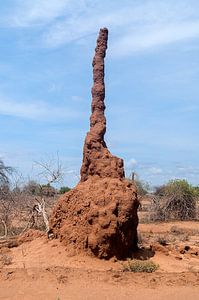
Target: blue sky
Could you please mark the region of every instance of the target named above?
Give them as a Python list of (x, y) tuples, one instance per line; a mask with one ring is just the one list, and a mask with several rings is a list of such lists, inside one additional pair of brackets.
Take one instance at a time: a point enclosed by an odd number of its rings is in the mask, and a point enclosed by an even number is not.
[(8, 164), (17, 168), (25, 177), (36, 178), (37, 171), (33, 166), (34, 161), (51, 160), (58, 153), (65, 170), (64, 185), (72, 186), (77, 182), (82, 159), (82, 149), (85, 135), (89, 128), (92, 76), (91, 64), (98, 32), (100, 27), (109, 27), (109, 42), (106, 60), (106, 103), (107, 129), (106, 140), (111, 152), (124, 159), (127, 177), (134, 169), (141, 178), (155, 186), (173, 178), (185, 178), (195, 185), (199, 185), (199, 141), (198, 137), (199, 89), (199, 2), (195, 0), (151, 0), (147, 1), (85, 0), (9, 0), (0, 2), (0, 115), (0, 157)]

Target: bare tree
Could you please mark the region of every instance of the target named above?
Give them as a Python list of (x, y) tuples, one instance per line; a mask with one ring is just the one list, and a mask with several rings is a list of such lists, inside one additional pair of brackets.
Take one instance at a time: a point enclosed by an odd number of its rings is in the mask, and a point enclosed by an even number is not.
[(38, 175), (40, 178), (45, 180), (45, 184), (39, 184), (39, 192), (35, 197), (35, 202), (32, 208), (29, 221), (26, 229), (29, 228), (33, 227), (37, 222), (38, 216), (42, 216), (46, 231), (48, 232), (49, 231), (49, 227), (48, 216), (46, 210), (46, 201), (45, 196), (49, 194), (46, 190), (51, 189), (52, 192), (52, 189), (51, 184), (60, 182), (62, 179), (64, 174), (63, 171), (62, 166), (60, 162), (58, 154), (56, 160), (45, 161), (41, 162), (35, 162), (34, 166), (35, 165), (39, 171)]
[(48, 210), (54, 202), (51, 200), (56, 198), (56, 189), (51, 185), (62, 180), (63, 172), (61, 164), (58, 155), (57, 155), (56, 159), (52, 159), (47, 161), (35, 162), (34, 166), (37, 170), (37, 176), (39, 183), (30, 180), (26, 185), (26, 181), (21, 174), (19, 174), (10, 167), (6, 167), (2, 161), (0, 164), (1, 169), (0, 178), (0, 238), (5, 238), (6, 236), (15, 235), (25, 231), (30, 228), (42, 228), (44, 227), (47, 232), (49, 230), (48, 217)]
[(163, 186), (156, 188), (156, 192), (152, 200), (152, 207), (151, 207), (154, 212), (151, 217), (155, 220), (164, 220), (173, 219), (188, 220), (196, 218), (196, 200), (193, 193), (192, 186), (185, 180), (173, 180)]
[(46, 161), (39, 161), (41, 162), (35, 161), (34, 164), (37, 168), (38, 169), (40, 169), (40, 171), (38, 174), (38, 176), (45, 180), (46, 184), (51, 185), (52, 183), (56, 183), (61, 181), (63, 178), (64, 173), (63, 170), (62, 165), (60, 161), (58, 153), (57, 154), (56, 158), (53, 158)]
[(6, 237), (8, 232), (7, 227), (8, 227), (9, 217), (10, 210), (11, 204), (13, 201), (13, 200), (10, 193), (9, 180), (9, 175), (11, 175), (14, 170), (12, 167), (8, 166), (7, 167), (1, 159), (0, 162), (0, 222), (3, 226), (4, 230), (4, 234), (0, 237), (2, 238)]

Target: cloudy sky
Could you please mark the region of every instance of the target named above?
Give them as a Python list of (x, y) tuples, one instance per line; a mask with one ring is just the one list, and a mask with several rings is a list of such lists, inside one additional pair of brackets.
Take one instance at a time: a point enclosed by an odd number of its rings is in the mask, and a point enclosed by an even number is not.
[(15, 167), (26, 176), (34, 178), (37, 171), (32, 167), (34, 162), (52, 159), (58, 152), (66, 173), (63, 185), (73, 186), (77, 181), (82, 158), (82, 149), (85, 135), (89, 127), (92, 75), (91, 63), (99, 27), (109, 27), (109, 45), (106, 58), (106, 104), (107, 128), (106, 141), (112, 153), (124, 159), (127, 177), (134, 169), (141, 178), (155, 186), (173, 178), (185, 178), (194, 184), (199, 184), (199, 141), (198, 137), (199, 91), (199, 0), (125, 0), (121, 1), (111, 0), (7, 0), (0, 2), (0, 157), (8, 164)]

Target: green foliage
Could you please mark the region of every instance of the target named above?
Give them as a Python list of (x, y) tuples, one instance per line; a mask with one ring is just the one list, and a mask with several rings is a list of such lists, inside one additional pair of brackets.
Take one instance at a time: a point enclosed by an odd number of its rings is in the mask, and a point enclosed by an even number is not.
[(69, 187), (65, 186), (64, 186), (60, 188), (59, 193), (62, 194), (63, 194), (71, 190)]
[(41, 185), (41, 192), (42, 196), (51, 197), (53, 197), (56, 193), (57, 192), (55, 188), (48, 183), (49, 184), (45, 184)]
[(190, 185), (187, 181), (187, 180), (176, 179), (168, 182), (166, 186), (165, 184), (165, 193), (166, 195), (170, 195), (174, 193), (178, 195), (179, 193), (179, 195), (183, 194), (185, 196), (193, 196), (193, 190), (192, 185)]
[(30, 180), (25, 186), (24, 184), (23, 191), (25, 194), (37, 196), (41, 194), (41, 188), (40, 184), (39, 184), (35, 181), (34, 180)]
[(149, 184), (146, 182), (142, 181), (138, 179), (136, 179), (135, 182), (137, 189), (138, 195), (143, 196), (145, 195), (149, 192), (150, 188)]
[(199, 187), (195, 187), (188, 183), (188, 181), (184, 179), (177, 179), (173, 180), (170, 180), (167, 184), (157, 187), (156, 186), (155, 194), (161, 196), (170, 195), (175, 193), (176, 194), (180, 194), (181, 196), (182, 192), (184, 195), (195, 196), (198, 194), (199, 196)]
[(152, 261), (128, 260), (126, 264), (124, 264), (124, 271), (135, 272), (142, 272), (151, 273), (155, 271), (159, 268), (159, 265), (156, 264)]
[(193, 186), (192, 189), (193, 194), (195, 197), (199, 197), (199, 186)]

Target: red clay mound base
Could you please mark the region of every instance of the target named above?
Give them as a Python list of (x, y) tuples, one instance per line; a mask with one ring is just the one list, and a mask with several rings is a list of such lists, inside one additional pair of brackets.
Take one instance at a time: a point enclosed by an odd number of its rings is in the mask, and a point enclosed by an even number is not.
[(65, 245), (70, 246), (78, 252), (82, 250), (101, 258), (109, 258), (115, 256), (118, 258), (128, 257), (132, 251), (137, 247), (137, 224), (138, 226), (137, 209), (138, 203), (135, 189), (133, 185), (125, 179), (121, 180), (114, 178), (101, 178), (91, 177), (86, 181), (78, 184), (76, 188), (65, 194), (61, 197), (50, 219), (51, 229), (55, 237), (60, 237), (60, 239)]

